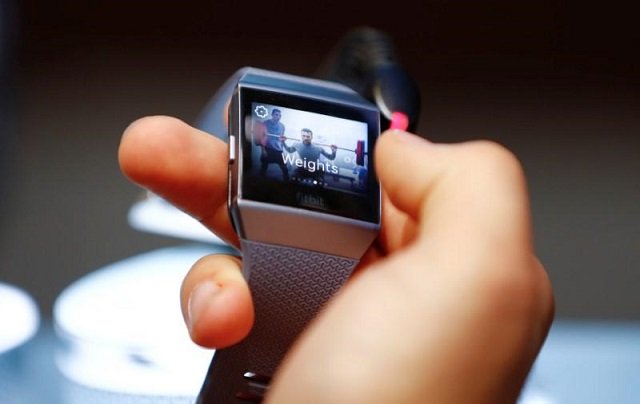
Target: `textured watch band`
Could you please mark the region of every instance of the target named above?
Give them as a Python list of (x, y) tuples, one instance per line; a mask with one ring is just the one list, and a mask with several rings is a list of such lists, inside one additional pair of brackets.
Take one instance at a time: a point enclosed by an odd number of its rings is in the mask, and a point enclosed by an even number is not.
[(212, 403), (223, 404), (247, 401), (259, 402), (272, 375), (289, 347), (305, 326), (344, 283), (357, 263), (355, 259), (338, 257), (322, 253), (242, 240), (242, 246), (245, 275), (248, 279), (252, 294), (255, 312), (255, 323), (249, 337), (233, 347), (216, 351), (205, 382), (198, 398), (199, 403), (208, 404)]

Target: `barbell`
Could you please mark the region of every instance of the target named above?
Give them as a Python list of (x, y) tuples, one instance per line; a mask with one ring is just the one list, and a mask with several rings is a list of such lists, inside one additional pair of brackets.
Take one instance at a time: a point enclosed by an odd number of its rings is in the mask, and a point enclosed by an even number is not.
[[(350, 149), (322, 143), (313, 142), (313, 144), (320, 146), (329, 147), (334, 146), (338, 149), (355, 153), (356, 157), (356, 164), (364, 167), (364, 158), (367, 153), (364, 148), (365, 142), (362, 140), (358, 140), (355, 149)], [(292, 138), (273, 134), (268, 134), (267, 132), (266, 136), (279, 138), (283, 138), (287, 140), (292, 140), (301, 142), (301, 139), (296, 138)]]

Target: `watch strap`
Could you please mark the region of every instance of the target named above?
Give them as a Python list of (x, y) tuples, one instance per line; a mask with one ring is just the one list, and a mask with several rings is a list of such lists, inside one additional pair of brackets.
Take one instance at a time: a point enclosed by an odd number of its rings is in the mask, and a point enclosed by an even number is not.
[(255, 323), (248, 337), (234, 346), (216, 351), (198, 399), (198, 403), (232, 403), (244, 401), (260, 402), (272, 375), (294, 341), (308, 323), (345, 282), (359, 261), (355, 259), (339, 257), (314, 251), (242, 240), (241, 245), (243, 254), (244, 270), (252, 295), (255, 313)]

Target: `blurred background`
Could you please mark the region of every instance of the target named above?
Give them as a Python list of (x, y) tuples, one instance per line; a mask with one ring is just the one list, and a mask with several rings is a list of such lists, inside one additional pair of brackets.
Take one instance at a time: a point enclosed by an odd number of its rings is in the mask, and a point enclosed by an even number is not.
[(127, 212), (142, 191), (121, 176), (115, 155), (123, 129), (134, 119), (151, 114), (168, 114), (193, 123), (219, 85), (237, 68), (248, 65), (311, 76), (330, 50), (349, 29), (363, 24), (383, 30), (393, 37), (401, 60), (419, 84), (423, 98), (419, 133), (435, 141), (450, 142), (482, 138), (499, 141), (518, 154), (528, 174), (538, 254), (547, 268), (555, 288), (558, 319), (624, 321), (637, 320), (640, 309), (640, 85), (639, 33), (635, 14), (622, 2), (592, 3), (567, 0), (519, 1), (396, 1), (385, 6), (331, 0), (322, 2), (91, 1), (0, 0), (1, 55), (0, 166), (0, 280), (22, 288), (34, 296), (47, 325), (55, 298), (71, 283), (102, 266), (151, 250), (181, 244), (182, 240), (133, 230), (127, 221)]

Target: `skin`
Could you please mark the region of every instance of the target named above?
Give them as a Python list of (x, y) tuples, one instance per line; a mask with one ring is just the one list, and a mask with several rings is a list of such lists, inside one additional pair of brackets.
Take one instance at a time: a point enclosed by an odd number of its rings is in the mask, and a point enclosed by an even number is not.
[(272, 113), (272, 120), (277, 123), (280, 119), (281, 117), (281, 113), (276, 111)]
[(312, 141), (313, 136), (311, 132), (301, 131), (301, 137), (303, 144), (308, 145), (310, 145)]
[[(410, 403), (492, 403), (515, 402), (551, 324), (554, 309), (552, 290), (547, 274), (534, 253), (526, 181), (521, 165), (511, 152), (494, 143), (479, 141), (456, 144), (435, 144), (408, 133), (393, 131), (382, 134), (375, 149), (376, 169), (384, 191), (382, 229), (380, 235), (364, 257), (354, 276), (302, 335), (282, 363), (267, 397), (271, 402)], [(147, 117), (134, 122), (125, 130), (118, 153), (122, 171), (133, 181), (161, 195), (195, 217), (228, 242), (238, 245), (226, 209), (227, 146), (216, 138), (169, 117)], [(222, 348), (238, 342), (249, 332), (253, 319), (250, 293), (240, 272), (241, 262), (234, 257), (210, 256), (198, 261), (187, 275), (181, 289), (181, 305), (192, 339), (201, 345)]]
[[(312, 144), (313, 136), (312, 132), (308, 132), (304, 130), (300, 131), (300, 136), (303, 144), (307, 145), (311, 145)], [(335, 145), (330, 145), (330, 147), (334, 153), (337, 151), (337, 146)], [(285, 136), (281, 136), (280, 139), (283, 142), (285, 142), (287, 138)]]

